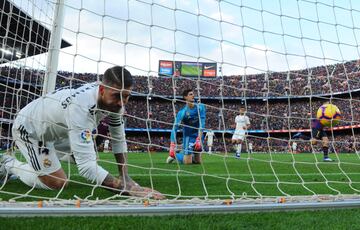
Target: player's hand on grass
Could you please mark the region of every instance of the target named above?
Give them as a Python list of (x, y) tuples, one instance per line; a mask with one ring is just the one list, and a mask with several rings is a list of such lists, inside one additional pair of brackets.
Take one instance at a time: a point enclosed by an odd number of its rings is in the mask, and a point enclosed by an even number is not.
[(150, 188), (140, 186), (140, 185), (130, 178), (128, 178), (125, 183), (122, 194), (125, 195), (133, 196), (138, 197), (151, 198), (160, 200), (161, 199), (165, 199), (165, 196), (163, 195), (159, 192)]
[(128, 191), (129, 195), (132, 196), (140, 197), (157, 199), (158, 200), (165, 199), (165, 196), (159, 192), (150, 188), (146, 187), (143, 187), (139, 185), (135, 185), (137, 186), (132, 186)]
[(138, 184), (132, 180), (130, 181), (128, 181), (125, 188), (125, 192), (129, 194), (128, 195), (132, 196), (148, 198), (158, 199), (163, 199), (166, 197), (157, 191), (147, 187), (143, 187)]

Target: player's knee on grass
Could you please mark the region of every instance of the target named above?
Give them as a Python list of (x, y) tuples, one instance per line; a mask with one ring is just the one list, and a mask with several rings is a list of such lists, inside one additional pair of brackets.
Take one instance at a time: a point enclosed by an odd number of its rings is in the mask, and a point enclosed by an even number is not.
[(192, 164), (192, 155), (184, 155), (183, 162), (185, 164)]
[(61, 169), (57, 171), (48, 175), (43, 176), (39, 176), (40, 181), (50, 188), (53, 189), (58, 190), (62, 188), (67, 186), (67, 178), (63, 170)]
[(193, 158), (193, 162), (191, 163), (196, 164), (201, 164), (202, 160), (201, 159), (201, 154), (194, 154)]

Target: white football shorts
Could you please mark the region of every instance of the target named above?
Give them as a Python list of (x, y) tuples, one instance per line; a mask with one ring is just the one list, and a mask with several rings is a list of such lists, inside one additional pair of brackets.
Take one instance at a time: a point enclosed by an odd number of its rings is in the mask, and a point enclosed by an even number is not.
[(232, 138), (234, 140), (244, 140), (246, 136), (246, 131), (244, 130), (236, 130), (233, 135)]

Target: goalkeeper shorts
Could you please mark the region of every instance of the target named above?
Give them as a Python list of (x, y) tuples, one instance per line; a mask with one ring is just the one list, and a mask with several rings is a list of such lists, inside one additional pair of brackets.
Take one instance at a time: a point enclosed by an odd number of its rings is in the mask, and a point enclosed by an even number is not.
[(186, 155), (190, 155), (194, 153), (194, 149), (196, 141), (197, 135), (192, 135), (194, 136), (187, 136), (183, 137), (183, 154)]

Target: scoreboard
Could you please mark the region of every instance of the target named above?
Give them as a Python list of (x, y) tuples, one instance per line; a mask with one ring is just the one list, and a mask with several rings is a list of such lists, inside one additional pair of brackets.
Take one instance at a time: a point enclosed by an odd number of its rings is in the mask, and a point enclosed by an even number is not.
[(171, 77), (175, 76), (196, 77), (212, 78), (217, 76), (217, 63), (201, 62), (195, 62), (175, 61), (163, 60), (159, 60), (159, 75), (162, 76), (166, 76)]

